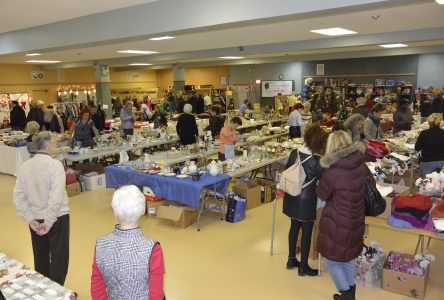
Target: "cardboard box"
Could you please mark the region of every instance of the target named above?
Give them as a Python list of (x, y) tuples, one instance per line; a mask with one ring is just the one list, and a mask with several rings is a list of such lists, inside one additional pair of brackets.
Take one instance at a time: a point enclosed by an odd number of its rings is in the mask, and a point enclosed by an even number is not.
[(146, 210), (146, 212), (149, 217), (153, 217), (157, 216), (158, 208), (162, 205), (164, 205), (166, 201), (164, 200), (162, 201), (154, 201), (156, 202), (151, 201), (147, 201)]
[(276, 187), (276, 183), (273, 181), (265, 179), (260, 179), (258, 178), (251, 181), (259, 185), (261, 190), (261, 199), (262, 203), (267, 203), (272, 201), (275, 199)]
[[(379, 185), (384, 186), (392, 186), (393, 188), (393, 193), (396, 195), (402, 194), (403, 195), (408, 195), (409, 193), (409, 187), (405, 186), (397, 185), (394, 184), (378, 183)], [(384, 212), (378, 216), (376, 217), (386, 219), (390, 218), (393, 199), (393, 197), (383, 197), (386, 201), (386, 208)]]
[(180, 203), (174, 202), (165, 202), (164, 204), (159, 206), (157, 212), (157, 217), (161, 223), (171, 226), (179, 228), (186, 228), (197, 221), (198, 214), (198, 210), (192, 207), (186, 206)]
[(247, 204), (246, 209), (248, 210), (256, 207), (261, 205), (261, 191), (260, 186), (259, 186), (255, 183), (251, 181), (249, 182), (242, 182), (238, 184), (237, 184), (233, 187), (233, 191), (239, 195), (247, 200)]
[(100, 174), (104, 174), (104, 166), (98, 163), (78, 163), (80, 164), (75, 164), (73, 167), (74, 169), (83, 175), (92, 172), (97, 172), (100, 176)]
[(80, 194), (81, 192), (81, 187), (79, 182), (77, 182), (70, 184), (66, 185), (66, 189), (67, 193), (70, 198)]
[[(428, 281), (429, 273), (429, 267), (427, 270), (425, 275), (421, 277), (415, 275), (394, 271), (389, 269), (387, 260), (386, 260), (383, 267), (382, 280), (382, 289), (414, 298), (424, 299), (425, 295)], [(413, 259), (413, 255), (405, 254), (404, 253), (403, 260), (406, 261)]]
[(90, 191), (106, 187), (106, 179), (105, 174), (99, 174), (101, 175), (85, 176), (81, 176), (81, 181), (85, 183), (85, 189), (89, 191)]

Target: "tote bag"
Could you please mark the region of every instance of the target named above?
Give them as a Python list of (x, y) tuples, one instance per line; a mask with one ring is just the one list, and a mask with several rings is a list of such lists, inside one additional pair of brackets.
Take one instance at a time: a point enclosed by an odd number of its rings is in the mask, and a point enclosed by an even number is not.
[(300, 154), (298, 150), (297, 154), (297, 158), (294, 164), (284, 171), (282, 173), (279, 183), (281, 189), (292, 196), (299, 196), (303, 188), (311, 183), (314, 179), (308, 183), (304, 185), (306, 174), (303, 168), (302, 164), (312, 157), (311, 155), (301, 162), (300, 158)]
[(367, 177), (365, 184), (365, 193), (364, 197), (365, 201), (365, 212), (366, 216), (377, 216), (381, 214), (385, 211), (386, 207), (386, 201), (381, 195), (368, 176)]

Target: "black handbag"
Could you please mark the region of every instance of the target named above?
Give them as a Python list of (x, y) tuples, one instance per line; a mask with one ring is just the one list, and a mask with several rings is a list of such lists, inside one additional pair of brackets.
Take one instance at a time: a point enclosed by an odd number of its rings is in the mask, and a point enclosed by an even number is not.
[(365, 201), (365, 212), (366, 216), (377, 216), (381, 214), (385, 211), (386, 207), (386, 201), (381, 195), (375, 186), (370, 178), (367, 177), (365, 184), (365, 193), (364, 197)]

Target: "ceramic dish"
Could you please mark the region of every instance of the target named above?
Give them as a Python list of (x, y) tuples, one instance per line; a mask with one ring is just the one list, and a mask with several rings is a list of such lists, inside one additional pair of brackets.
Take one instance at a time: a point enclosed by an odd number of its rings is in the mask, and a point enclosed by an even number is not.
[(174, 173), (168, 173), (164, 174), (164, 176), (171, 177), (172, 176), (176, 176), (176, 174)]
[(184, 174), (179, 174), (181, 175), (177, 175), (176, 178), (183, 179), (188, 177), (188, 175)]

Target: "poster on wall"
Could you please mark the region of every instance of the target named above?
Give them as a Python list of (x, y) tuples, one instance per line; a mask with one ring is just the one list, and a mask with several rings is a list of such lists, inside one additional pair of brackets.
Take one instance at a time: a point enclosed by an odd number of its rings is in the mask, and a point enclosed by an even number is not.
[(9, 118), (10, 108), (9, 103), (12, 101), (18, 101), (19, 105), (25, 110), (26, 114), (29, 112), (30, 108), (30, 100), (31, 100), (28, 93), (1, 93), (0, 96), (0, 122), (4, 120), (4, 118), (10, 119)]
[(274, 81), (270, 80), (271, 81), (263, 80), (261, 84), (261, 93), (262, 97), (274, 97), (278, 95), (279, 93), (283, 95), (292, 95), (293, 81), (283, 80), (278, 81)]

